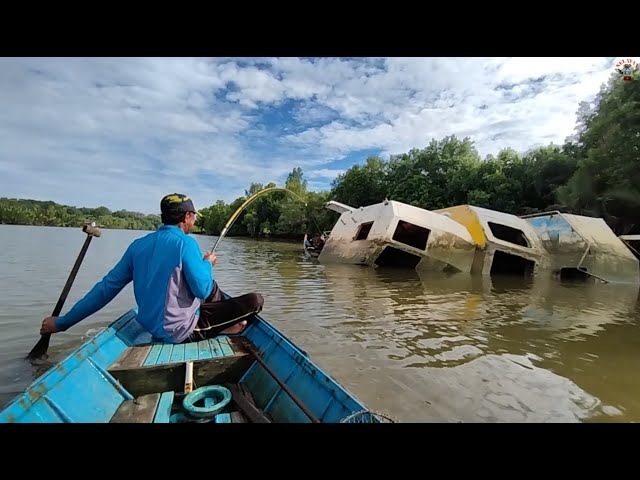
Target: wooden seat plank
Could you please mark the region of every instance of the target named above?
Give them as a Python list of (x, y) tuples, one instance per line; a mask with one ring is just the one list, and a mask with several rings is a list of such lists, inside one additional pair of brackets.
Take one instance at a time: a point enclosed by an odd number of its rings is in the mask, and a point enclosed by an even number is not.
[(158, 393), (145, 395), (129, 400), (124, 401), (111, 419), (110, 423), (152, 423), (156, 412), (161, 395)]
[(139, 367), (143, 365), (152, 347), (149, 345), (147, 346), (136, 346), (127, 348), (113, 364), (110, 368), (119, 369)]
[(153, 422), (156, 423), (169, 423), (171, 415), (172, 407), (175, 396), (173, 390), (168, 392), (164, 392), (161, 396), (156, 411)]

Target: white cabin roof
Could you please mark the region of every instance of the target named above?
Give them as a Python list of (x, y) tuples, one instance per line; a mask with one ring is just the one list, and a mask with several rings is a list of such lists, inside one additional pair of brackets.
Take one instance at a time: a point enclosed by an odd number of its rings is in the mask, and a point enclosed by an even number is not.
[(341, 214), (345, 212), (352, 212), (355, 208), (333, 200), (326, 203), (325, 206), (327, 208)]

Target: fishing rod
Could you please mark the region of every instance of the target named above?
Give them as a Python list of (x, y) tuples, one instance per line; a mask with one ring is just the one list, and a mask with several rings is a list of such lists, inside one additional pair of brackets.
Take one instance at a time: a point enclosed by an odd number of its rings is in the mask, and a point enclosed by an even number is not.
[[(256, 199), (260, 196), (266, 193), (277, 190), (289, 192), (302, 201), (307, 208), (308, 204), (304, 199), (294, 192), (284, 187), (268, 187), (254, 194), (250, 197), (235, 211), (226, 224), (211, 250), (211, 254), (215, 251), (220, 241), (223, 239), (227, 232), (243, 210), (248, 206)], [(316, 227), (319, 228), (314, 218), (314, 223), (316, 223)]]
[[(243, 210), (261, 195), (275, 190), (286, 191), (294, 195), (304, 203), (305, 207), (308, 205), (306, 201), (294, 192), (284, 187), (268, 187), (252, 195), (235, 211), (226, 224), (211, 250), (211, 254), (215, 251), (219, 243), (223, 239), (227, 232)], [(186, 362), (185, 381), (184, 392), (187, 394), (191, 392), (193, 388), (193, 362), (191, 361)]]

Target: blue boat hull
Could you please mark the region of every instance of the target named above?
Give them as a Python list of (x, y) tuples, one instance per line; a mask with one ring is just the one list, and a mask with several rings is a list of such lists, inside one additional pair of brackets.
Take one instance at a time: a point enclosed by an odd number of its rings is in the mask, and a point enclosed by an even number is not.
[[(371, 413), (361, 402), (313, 363), (305, 353), (257, 314), (241, 335), (223, 336), (191, 344), (166, 344), (153, 342), (150, 334), (136, 321), (137, 309), (132, 309), (40, 377), (0, 413), (0, 423), (121, 422), (153, 422), (158, 423), (203, 422), (229, 423), (240, 422), (291, 423), (383, 422), (386, 418)], [(183, 389), (188, 363), (193, 367), (194, 390), (190, 395)]]

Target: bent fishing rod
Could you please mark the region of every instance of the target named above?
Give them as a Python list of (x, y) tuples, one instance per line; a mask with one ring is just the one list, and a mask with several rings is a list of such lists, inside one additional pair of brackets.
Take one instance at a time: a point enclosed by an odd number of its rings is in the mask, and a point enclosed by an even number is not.
[(210, 253), (213, 253), (230, 228), (243, 210), (248, 206), (256, 199), (260, 196), (266, 193), (277, 190), (289, 192), (303, 202), (306, 208), (308, 204), (304, 199), (294, 192), (284, 187), (268, 187), (252, 195), (238, 208), (230, 218), (215, 243)]

